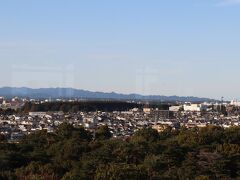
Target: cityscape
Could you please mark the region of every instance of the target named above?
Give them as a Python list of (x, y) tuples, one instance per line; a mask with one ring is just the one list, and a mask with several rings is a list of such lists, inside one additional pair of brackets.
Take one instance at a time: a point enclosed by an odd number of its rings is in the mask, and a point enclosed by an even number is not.
[(240, 84), (237, 79), (240, 75), (240, 0), (88, 0), (0, 0), (0, 176), (0, 180), (240, 180)]
[[(220, 102), (222, 101), (197, 103), (191, 102), (177, 102), (167, 103), (161, 102), (161, 108), (154, 108), (147, 102), (141, 102), (127, 101), (122, 103), (130, 103), (132, 108), (128, 108), (124, 111), (118, 110), (120, 107), (115, 109), (114, 111), (101, 111), (97, 109), (93, 111), (78, 111), (79, 107), (76, 107), (80, 104), (84, 104), (85, 100), (78, 100), (60, 99), (52, 100), (51, 98), (47, 99), (39, 100), (14, 97), (14, 98), (8, 100), (3, 97), (0, 97), (0, 108), (3, 110), (0, 118), (0, 133), (10, 141), (8, 142), (16, 142), (26, 135), (33, 133), (37, 131), (45, 130), (50, 133), (54, 133), (60, 124), (64, 123), (68, 123), (76, 127), (82, 126), (93, 133), (100, 126), (108, 126), (114, 138), (125, 138), (129, 137), (139, 130), (148, 127), (155, 129), (160, 132), (167, 128), (170, 128), (178, 130), (183, 127), (188, 128), (198, 128), (210, 126), (217, 126), (225, 128), (240, 126), (240, 102), (236, 100), (232, 100), (231, 102)], [(53, 111), (49, 110), (45, 111), (35, 111), (34, 107), (40, 104), (47, 107), (47, 104), (53, 104), (56, 103), (61, 103), (70, 105), (70, 109), (66, 111), (63, 107), (60, 107), (59, 111)], [(32, 106), (27, 110), (25, 105), (30, 103)], [(97, 102), (101, 104), (101, 100)], [(94, 101), (93, 101), (92, 106), (94, 106)], [(114, 103), (114, 100), (109, 101)]]
[(42, 180), (75, 179), (158, 179), (235, 179), (239, 177), (240, 102), (236, 99), (229, 102), (225, 101), (205, 102), (182, 102), (136, 101), (132, 100), (124, 101), (109, 99), (102, 100), (96, 99), (55, 99), (51, 98), (41, 99), (34, 99), (14, 97), (10, 98), (0, 97), (0, 179), (38, 179)]

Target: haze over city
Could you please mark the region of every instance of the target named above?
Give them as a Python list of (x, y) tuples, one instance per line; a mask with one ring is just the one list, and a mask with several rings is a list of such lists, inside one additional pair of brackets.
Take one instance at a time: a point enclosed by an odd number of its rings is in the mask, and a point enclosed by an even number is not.
[(220, 99), (223, 95), (226, 99), (239, 98), (240, 85), (237, 80), (240, 74), (239, 68), (240, 26), (240, 0), (181, 0), (162, 1), (156, 0), (147, 1), (141, 0), (128, 0), (114, 1), (108, 0), (96, 1), (82, 1), (46, 0), (36, 1), (24, 0), (20, 1), (13, 0), (0, 2), (0, 57), (1, 61), (0, 86), (22, 87), (23, 86), (35, 88), (46, 87), (70, 87), (95, 91), (130, 93), (139, 93), (145, 95), (172, 95), (206, 97)]

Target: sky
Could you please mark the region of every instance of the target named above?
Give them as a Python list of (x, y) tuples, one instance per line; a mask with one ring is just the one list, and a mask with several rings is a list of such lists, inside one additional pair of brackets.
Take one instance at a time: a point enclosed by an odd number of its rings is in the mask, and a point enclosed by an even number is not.
[(206, 97), (219, 99), (223, 96), (227, 99), (240, 98), (240, 84), (238, 80), (240, 76), (240, 0), (99, 0), (42, 0), (38, 1), (30, 0), (0, 0), (0, 60), (1, 64), (0, 79), (0, 86), (25, 87), (39, 88), (44, 87), (69, 87), (94, 91), (129, 93), (138, 93), (146, 95), (172, 95)]

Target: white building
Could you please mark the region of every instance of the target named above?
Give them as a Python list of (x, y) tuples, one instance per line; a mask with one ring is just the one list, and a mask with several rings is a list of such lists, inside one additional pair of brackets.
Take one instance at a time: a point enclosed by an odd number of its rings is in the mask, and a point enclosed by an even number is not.
[(45, 112), (29, 112), (29, 116), (33, 116), (31, 117), (37, 116), (42, 117), (48, 114)]
[(184, 104), (183, 109), (184, 107), (184, 111), (195, 111), (199, 112), (203, 110), (207, 109), (207, 106), (200, 104), (195, 104), (187, 103), (189, 104)]
[(170, 108), (169, 106), (169, 111), (176, 112), (178, 112), (181, 108), (183, 106), (171, 106)]
[(240, 101), (237, 100), (237, 99), (233, 99), (235, 100), (232, 100), (230, 104), (236, 106), (240, 106)]
[(151, 108), (143, 108), (143, 112), (147, 114), (150, 114), (152, 110)]

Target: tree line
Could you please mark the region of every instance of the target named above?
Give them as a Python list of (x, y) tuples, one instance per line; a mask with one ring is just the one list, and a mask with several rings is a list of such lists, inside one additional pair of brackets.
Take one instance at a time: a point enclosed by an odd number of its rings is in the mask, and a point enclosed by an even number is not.
[(240, 127), (233, 127), (228, 129), (224, 129), (220, 127), (212, 126), (201, 128), (173, 130), (170, 127), (159, 133), (155, 130), (150, 128), (145, 128), (136, 132), (133, 136), (126, 139), (117, 139), (113, 138), (107, 126), (102, 126), (98, 128), (94, 134), (86, 130), (82, 127), (75, 127), (64, 122), (55, 133), (48, 133), (45, 131), (39, 131), (25, 137), (22, 141), (17, 144), (10, 144), (6, 142), (1, 137), (0, 150), (0, 179), (16, 179), (63, 180), (94, 179), (98, 180), (107, 179), (120, 180), (131, 179), (142, 180), (140, 179), (192, 180), (236, 179), (240, 178)]
[[(28, 113), (29, 112), (44, 111), (42, 112), (49, 111), (62, 111), (66, 113), (69, 112), (87, 111), (85, 112), (93, 111), (103, 111), (107, 112), (118, 111), (127, 111), (134, 108), (142, 108), (146, 105), (138, 103), (133, 103), (118, 101), (84, 101), (82, 102), (49, 102), (37, 104), (38, 103), (27, 102), (20, 110), (20, 112)], [(166, 110), (170, 107), (169, 106), (168, 104), (152, 104), (148, 106), (151, 107), (157, 108), (161, 109)]]

